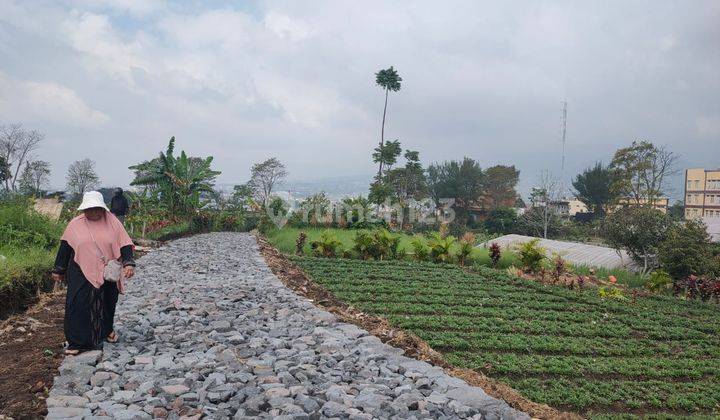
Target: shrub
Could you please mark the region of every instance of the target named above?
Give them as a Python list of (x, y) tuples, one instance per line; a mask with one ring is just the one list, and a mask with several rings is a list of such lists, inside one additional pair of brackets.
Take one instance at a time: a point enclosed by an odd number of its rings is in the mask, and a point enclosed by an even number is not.
[(670, 288), (673, 282), (671, 277), (666, 271), (662, 270), (655, 270), (649, 275), (644, 287), (653, 292), (658, 292)]
[(523, 268), (524, 269), (533, 273), (537, 273), (542, 267), (542, 262), (546, 259), (545, 250), (538, 245), (540, 239), (534, 239), (518, 245), (517, 249), (519, 260)]
[(199, 212), (191, 217), (190, 222), (190, 230), (194, 232), (202, 232), (209, 231), (213, 223), (213, 219), (211, 215), (205, 212)]
[(490, 246), (489, 250), (489, 254), (491, 262), (493, 268), (497, 268), (502, 255), (501, 254), (501, 249), (499, 245), (497, 243), (493, 242)]
[(295, 243), (295, 254), (299, 256), (303, 254), (303, 250), (307, 240), (307, 234), (303, 231), (301, 231), (298, 236)]
[(372, 258), (378, 260), (394, 259), (398, 258), (398, 254), (400, 239), (397, 235), (394, 235), (385, 229), (374, 230), (372, 234), (365, 232), (357, 232), (354, 241), (354, 248), (358, 253), (362, 259), (368, 259)]
[(697, 275), (704, 275), (713, 271), (713, 259), (710, 238), (705, 226), (701, 221), (692, 220), (673, 226), (669, 231), (667, 237), (658, 249), (658, 256), (662, 267), (672, 278), (684, 278), (692, 274)]
[(417, 235), (412, 238), (410, 242), (413, 252), (413, 258), (417, 261), (426, 262), (424, 261), (429, 261), (430, 249), (424, 237)]
[(484, 226), (489, 232), (494, 233), (505, 234), (513, 232), (515, 229), (517, 221), (517, 212), (511, 208), (500, 208), (491, 211), (484, 223)]
[(448, 263), (452, 262), (452, 255), (451, 250), (456, 241), (455, 237), (451, 236), (442, 237), (441, 233), (434, 233), (431, 237), (428, 243), (430, 250), (430, 259), (436, 263)]
[(212, 216), (212, 231), (242, 231), (245, 224), (244, 219), (242, 214), (238, 212), (233, 212), (223, 211), (225, 212), (220, 212)]
[(616, 287), (608, 286), (602, 286), (598, 288), (598, 294), (600, 298), (607, 299), (622, 300), (626, 300), (626, 297), (622, 291), (622, 290)]
[(398, 255), (398, 251), (400, 242), (400, 238), (397, 236), (392, 234), (386, 229), (375, 230), (373, 235), (374, 255), (375, 259), (396, 259)]
[(462, 237), (460, 241), (460, 245), (458, 249), (457, 256), (458, 263), (462, 266), (464, 266), (468, 263), (472, 253), (475, 243), (475, 235), (470, 232), (466, 232)]
[(63, 231), (63, 225), (54, 221), (47, 217), (34, 211), (30, 206), (28, 202), (24, 200), (7, 202), (0, 205), (0, 244), (7, 246), (12, 246), (20, 248), (31, 247), (35, 247), (47, 249), (52, 249), (57, 247)]
[(667, 236), (672, 222), (669, 217), (658, 210), (648, 206), (635, 206), (620, 209), (610, 214), (605, 220), (603, 228), (603, 235), (610, 245), (617, 249), (625, 249), (634, 260), (643, 267), (643, 273), (657, 266), (657, 257), (658, 249)]
[(371, 235), (367, 232), (361, 231), (357, 231), (354, 240), (354, 250), (357, 251), (360, 257), (365, 260), (372, 258), (372, 253), (373, 239)]
[(332, 258), (337, 258), (342, 243), (329, 231), (324, 231), (317, 240), (311, 243), (311, 247), (313, 251), (313, 255), (317, 257)]
[(553, 260), (553, 268), (551, 273), (554, 283), (559, 282), (562, 277), (567, 271), (567, 264), (565, 260), (558, 254), (556, 254)]

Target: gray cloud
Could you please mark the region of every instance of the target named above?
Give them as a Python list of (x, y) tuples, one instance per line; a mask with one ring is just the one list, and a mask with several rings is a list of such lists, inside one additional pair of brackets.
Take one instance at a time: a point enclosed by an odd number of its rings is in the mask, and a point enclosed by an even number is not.
[(177, 136), (180, 147), (195, 155), (215, 155), (222, 182), (241, 182), (247, 178), (251, 163), (273, 155), (286, 162), (293, 178), (302, 179), (351, 174), (373, 174), (370, 152), (378, 140), (382, 93), (374, 84), (373, 72), (393, 64), (404, 78), (402, 91), (391, 95), (387, 131), (389, 138), (399, 138), (405, 147), (419, 150), (425, 162), (472, 156), (486, 165), (514, 162), (521, 170), (522, 186), (527, 189), (545, 168), (559, 174), (560, 102), (568, 99), (568, 176), (599, 160), (608, 161), (614, 150), (640, 138), (664, 145), (682, 156), (682, 166), (720, 166), (720, 7), (717, 2), (514, 2), (507, 4), (456, 1), (442, 6), (435, 2), (254, 2), (239, 10), (229, 3), (190, 3), (184, 6), (163, 2), (28, 2), (1, 0), (0, 7), (0, 113), (3, 123), (19, 122), (48, 134), (39, 156), (54, 163), (53, 185), (62, 186), (66, 168), (72, 161), (88, 157), (96, 160), (104, 184), (128, 184), (128, 165), (150, 157), (162, 149), (171, 135)]

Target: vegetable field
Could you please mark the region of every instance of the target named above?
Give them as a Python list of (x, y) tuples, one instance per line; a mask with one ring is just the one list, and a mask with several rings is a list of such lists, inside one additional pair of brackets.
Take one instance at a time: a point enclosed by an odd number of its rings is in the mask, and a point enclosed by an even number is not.
[(615, 416), (626, 413), (710, 417), (720, 413), (720, 309), (717, 305), (682, 301), (669, 297), (655, 296), (624, 300), (604, 300), (598, 297), (597, 289), (573, 290), (516, 278), (501, 271), (479, 268), (477, 273), (468, 273), (455, 266), (397, 261), (372, 261), (294, 257), (294, 261), (316, 282), (329, 289), (339, 298), (367, 312), (384, 317), (396, 326), (415, 333), (457, 366), (474, 369), (510, 385), (532, 400), (591, 417)]

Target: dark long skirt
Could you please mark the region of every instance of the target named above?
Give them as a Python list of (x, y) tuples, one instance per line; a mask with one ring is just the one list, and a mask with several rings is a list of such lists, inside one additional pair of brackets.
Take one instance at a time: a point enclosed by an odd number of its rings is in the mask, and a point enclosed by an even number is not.
[(116, 284), (106, 282), (98, 290), (89, 282), (82, 273), (78, 265), (74, 261), (69, 264), (67, 275), (67, 291), (65, 309), (64, 330), (69, 349), (78, 350), (88, 350), (100, 348), (105, 338), (113, 331), (115, 310), (118, 299), (118, 290)]

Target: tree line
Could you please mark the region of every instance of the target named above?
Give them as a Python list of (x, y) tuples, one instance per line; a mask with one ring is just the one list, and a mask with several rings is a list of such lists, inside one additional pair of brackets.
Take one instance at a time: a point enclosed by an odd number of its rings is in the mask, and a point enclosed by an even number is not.
[[(51, 169), (51, 163), (36, 158), (36, 153), (45, 137), (43, 133), (34, 129), (26, 129), (20, 124), (11, 124), (7, 125), (0, 125), (0, 183), (5, 194), (19, 194), (29, 196), (41, 196), (45, 193), (50, 181)], [(82, 194), (99, 186), (100, 180), (95, 169), (95, 162), (89, 159), (84, 159), (73, 162), (69, 167), (66, 176), (66, 184), (67, 192), (74, 196)]]

